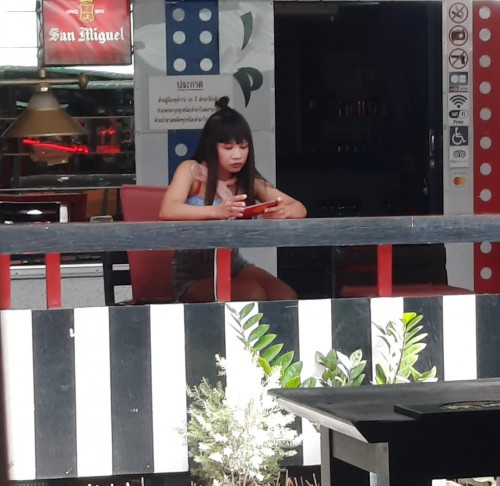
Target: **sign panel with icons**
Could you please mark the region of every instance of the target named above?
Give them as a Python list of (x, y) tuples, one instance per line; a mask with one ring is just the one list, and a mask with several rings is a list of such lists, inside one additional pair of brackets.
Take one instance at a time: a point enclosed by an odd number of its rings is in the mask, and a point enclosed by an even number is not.
[(472, 28), (472, 15), (470, 15), (472, 5), (471, 1), (449, 1), (445, 7), (448, 15), (443, 29), (447, 29), (447, 55), (443, 60), (447, 65), (445, 81), (445, 90), (448, 94), (445, 98), (444, 122), (447, 126), (448, 134), (444, 140), (444, 157), (448, 159), (447, 170), (447, 179), (448, 188), (452, 190), (463, 190), (467, 188), (471, 189), (470, 184), (472, 178), (470, 173), (471, 169), (470, 164), (472, 157), (472, 116), (471, 65), (469, 56), (472, 46), (471, 32)]

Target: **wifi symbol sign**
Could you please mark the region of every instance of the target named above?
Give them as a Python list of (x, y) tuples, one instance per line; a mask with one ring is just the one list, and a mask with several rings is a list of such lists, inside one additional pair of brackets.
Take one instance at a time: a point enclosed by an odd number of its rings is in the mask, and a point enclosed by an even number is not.
[(455, 95), (451, 97), (450, 100), (456, 108), (461, 108), (468, 100), (468, 98), (466, 96), (462, 95)]

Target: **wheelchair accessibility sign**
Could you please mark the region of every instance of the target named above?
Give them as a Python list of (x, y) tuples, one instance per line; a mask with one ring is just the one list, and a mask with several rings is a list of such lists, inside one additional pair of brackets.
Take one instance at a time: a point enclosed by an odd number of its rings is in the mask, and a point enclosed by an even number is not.
[(468, 126), (454, 126), (450, 128), (450, 146), (468, 146)]
[(450, 126), (449, 151), (449, 164), (450, 168), (467, 168), (469, 165), (469, 148), (468, 144), (469, 136), (468, 126)]

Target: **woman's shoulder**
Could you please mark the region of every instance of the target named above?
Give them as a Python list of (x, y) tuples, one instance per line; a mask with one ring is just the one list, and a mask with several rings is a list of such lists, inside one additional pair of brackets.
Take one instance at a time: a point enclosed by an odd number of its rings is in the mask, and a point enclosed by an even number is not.
[(181, 162), (178, 166), (176, 170), (178, 171), (189, 172), (197, 178), (206, 177), (207, 173), (207, 169), (205, 165), (193, 159), (189, 159)]
[(198, 166), (200, 165), (196, 160), (190, 159), (188, 159), (183, 161), (178, 165), (176, 170), (187, 171), (185, 170), (191, 171), (193, 166)]

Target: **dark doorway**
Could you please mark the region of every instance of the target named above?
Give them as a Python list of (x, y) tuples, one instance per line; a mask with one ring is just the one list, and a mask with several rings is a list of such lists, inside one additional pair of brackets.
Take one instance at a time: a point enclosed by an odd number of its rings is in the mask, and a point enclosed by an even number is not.
[[(275, 2), (275, 49), (277, 186), (304, 202), (311, 217), (374, 216), (442, 213), (442, 41), (441, 28), (442, 6), (440, 2), (313, 2)], [(332, 249), (308, 248), (309, 258), (300, 257), (303, 266), (318, 261), (322, 269)], [(287, 250), (281, 249), (278, 262), (281, 276), (286, 279), (287, 269), (295, 266), (290, 252), (305, 252), (305, 249)], [(331, 279), (323, 274), (315, 276), (314, 296), (331, 295)], [(308, 282), (304, 288), (312, 289)]]

